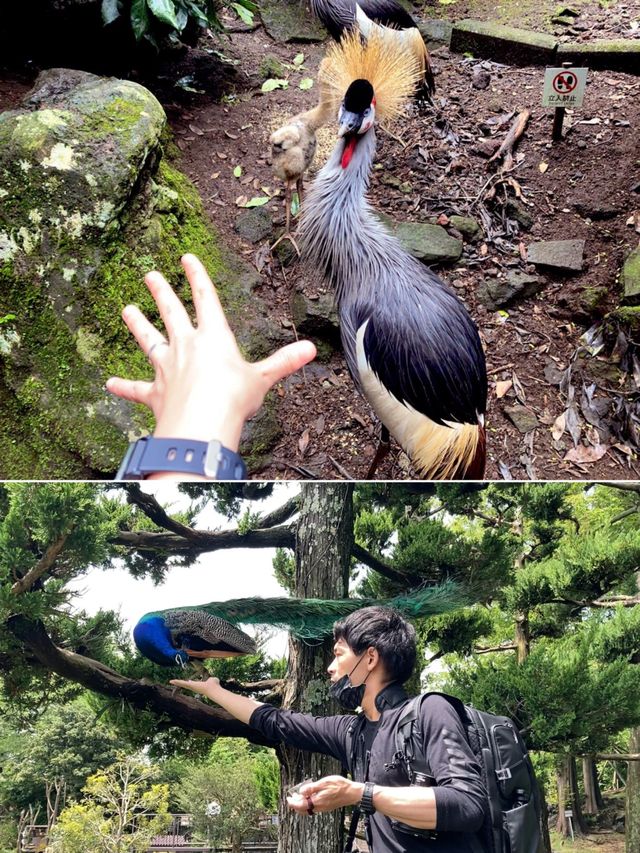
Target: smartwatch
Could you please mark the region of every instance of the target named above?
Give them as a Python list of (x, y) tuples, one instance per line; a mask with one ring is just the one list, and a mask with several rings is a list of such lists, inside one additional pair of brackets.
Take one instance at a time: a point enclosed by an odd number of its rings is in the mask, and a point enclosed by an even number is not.
[(364, 790), (359, 805), (360, 811), (366, 815), (372, 815), (376, 810), (373, 801), (373, 797), (375, 784), (369, 781), (364, 783)]
[(208, 442), (186, 439), (160, 438), (147, 436), (131, 442), (114, 480), (141, 480), (150, 474), (164, 472), (182, 473), (186, 475), (197, 475), (216, 480), (245, 480), (247, 475), (246, 467), (239, 454), (225, 447), (217, 439)]

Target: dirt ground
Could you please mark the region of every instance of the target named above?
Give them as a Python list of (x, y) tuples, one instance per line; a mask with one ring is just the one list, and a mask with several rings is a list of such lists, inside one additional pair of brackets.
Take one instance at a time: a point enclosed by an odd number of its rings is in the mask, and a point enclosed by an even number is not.
[[(638, 416), (640, 369), (630, 336), (608, 338), (592, 358), (580, 337), (619, 302), (618, 275), (624, 259), (639, 243), (640, 201), (640, 77), (612, 72), (590, 72), (584, 108), (567, 117), (564, 141), (551, 145), (552, 111), (539, 107), (544, 70), (536, 67), (512, 68), (484, 62), (491, 81), (487, 89), (472, 88), (473, 69), (480, 61), (453, 55), (441, 46), (432, 52), (438, 87), (434, 107), (419, 110), (412, 104), (395, 131), (401, 142), (380, 132), (371, 188), (372, 204), (398, 220), (438, 221), (451, 231), (449, 216), (460, 213), (481, 220), (485, 232), (478, 241), (467, 243), (457, 265), (437, 270), (467, 304), (481, 331), (489, 369), (488, 479), (640, 479)], [(279, 186), (268, 162), (268, 136), (287, 116), (314, 105), (317, 91), (299, 89), (300, 79), (315, 76), (324, 46), (274, 43), (260, 25), (252, 31), (234, 32), (222, 43), (205, 36), (200, 49), (222, 51), (226, 62), (210, 75), (224, 81), (220, 98), (184, 94), (161, 80), (155, 90), (165, 107), (180, 150), (179, 166), (197, 184), (207, 210), (224, 239), (260, 271), (259, 292), (285, 330), (293, 330), (290, 300), (296, 287), (315, 300), (327, 287), (298, 261), (285, 265), (268, 251), (269, 240), (252, 246), (235, 232), (239, 197), (274, 193)], [(379, 428), (365, 402), (357, 396), (340, 352), (323, 346), (324, 357), (278, 389), (283, 435), (254, 476), (267, 479), (364, 477), (375, 450)], [(585, 264), (581, 273), (540, 273), (546, 284), (541, 292), (498, 311), (489, 310), (478, 298), (482, 283), (512, 271), (537, 272), (525, 261), (527, 245), (535, 240), (585, 239)], [(604, 8), (594, 3), (572, 4), (588, 27), (571, 37), (639, 37), (632, 25), (640, 20), (640, 0)], [(479, 143), (503, 138), (514, 112), (527, 108), (532, 112), (512, 170), (501, 177), (479, 149)], [(258, 66), (267, 53), (289, 64), (289, 88), (262, 94)], [(432, 17), (490, 17), (495, 4), (458, 1), (454, 7), (435, 4), (424, 11)], [(415, 476), (404, 454), (395, 445), (375, 477), (396, 479)], [(28, 80), (5, 75), (0, 81), (0, 109), (13, 105), (28, 88)], [(521, 434), (504, 412), (516, 404), (524, 405), (538, 419), (535, 428)], [(521, 24), (556, 31), (543, 14), (544, 3), (524, 4)], [(506, 204), (517, 197), (532, 221), (526, 229), (513, 219)], [(327, 128), (321, 138), (317, 168), (334, 144), (333, 128)], [(282, 192), (266, 205), (276, 222), (283, 223)], [(304, 66), (292, 65), (295, 55), (304, 53)]]

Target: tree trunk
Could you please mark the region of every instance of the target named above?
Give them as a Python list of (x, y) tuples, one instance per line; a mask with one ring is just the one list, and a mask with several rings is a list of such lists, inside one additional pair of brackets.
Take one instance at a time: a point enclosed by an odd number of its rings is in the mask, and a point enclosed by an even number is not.
[[(634, 853), (640, 849), (640, 762), (631, 760), (628, 764), (626, 791), (626, 808), (625, 821), (626, 853)], [(629, 753), (640, 753), (640, 727), (636, 727), (631, 730)]]
[(515, 640), (517, 651), (517, 660), (518, 664), (523, 663), (528, 658), (530, 651), (530, 646), (531, 642), (529, 616), (528, 611), (516, 613), (515, 632)]
[(543, 785), (539, 783), (540, 803), (540, 841), (538, 849), (538, 853), (553, 853), (551, 844), (549, 828), (549, 815), (545, 789)]
[[(585, 835), (586, 829), (582, 812), (577, 784), (576, 764), (574, 756), (561, 756), (557, 771), (558, 797), (558, 817), (556, 827), (558, 833), (565, 837), (571, 837), (571, 826), (574, 836)], [(567, 810), (572, 813), (567, 816)]]
[(585, 805), (584, 810), (585, 814), (597, 814), (599, 810), (603, 808), (604, 804), (602, 798), (597, 771), (597, 766), (595, 760), (583, 756), (582, 762), (585, 791)]
[[(303, 483), (297, 535), (295, 592), (297, 596), (330, 599), (346, 597), (347, 593), (353, 534), (352, 484), (309, 484)], [(325, 813), (310, 818), (291, 811), (286, 804), (286, 792), (288, 788), (307, 779), (315, 779), (342, 772), (339, 763), (331, 758), (282, 746), (278, 751), (281, 773), (279, 853), (317, 853), (339, 853), (342, 842), (342, 810)], [(291, 639), (290, 644), (289, 669), (282, 706), (319, 715), (335, 714), (338, 710), (328, 695), (329, 682), (326, 669), (332, 658), (332, 639), (313, 645)]]

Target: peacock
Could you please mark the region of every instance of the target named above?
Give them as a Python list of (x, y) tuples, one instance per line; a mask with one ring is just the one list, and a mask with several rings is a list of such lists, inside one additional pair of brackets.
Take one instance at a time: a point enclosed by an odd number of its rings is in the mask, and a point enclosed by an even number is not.
[(468, 602), (457, 583), (448, 581), (437, 586), (424, 586), (411, 592), (388, 599), (352, 598), (331, 600), (287, 598), (247, 598), (169, 609), (145, 614), (133, 629), (134, 641), (143, 655), (158, 664), (165, 666), (184, 666), (193, 659), (231, 657), (256, 653), (255, 641), (236, 626), (236, 623), (267, 625), (290, 631), (293, 636), (305, 641), (320, 641), (331, 634), (334, 622), (361, 608), (376, 605), (393, 607), (409, 619), (434, 615), (457, 609)]

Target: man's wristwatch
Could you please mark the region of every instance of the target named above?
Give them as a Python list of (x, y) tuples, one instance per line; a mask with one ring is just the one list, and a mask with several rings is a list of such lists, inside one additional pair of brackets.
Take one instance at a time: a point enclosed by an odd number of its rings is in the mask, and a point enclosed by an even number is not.
[(366, 815), (370, 815), (376, 811), (373, 801), (374, 790), (375, 786), (373, 782), (368, 781), (364, 783), (364, 790), (359, 805), (360, 811)]
[(202, 476), (217, 480), (246, 480), (246, 467), (239, 454), (225, 447), (217, 439), (209, 442), (185, 439), (159, 438), (148, 436), (131, 443), (116, 475), (115, 480), (140, 480), (152, 473), (171, 472)]

